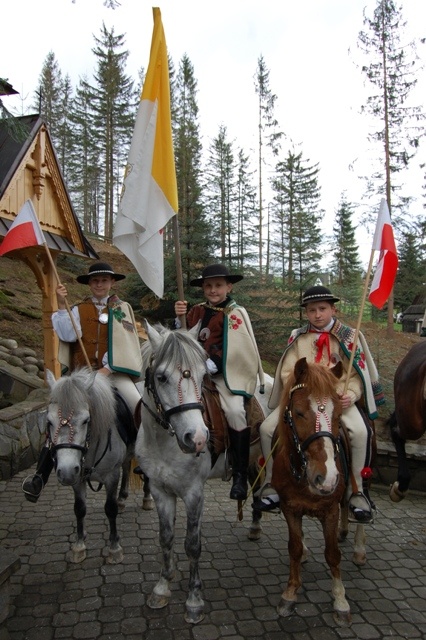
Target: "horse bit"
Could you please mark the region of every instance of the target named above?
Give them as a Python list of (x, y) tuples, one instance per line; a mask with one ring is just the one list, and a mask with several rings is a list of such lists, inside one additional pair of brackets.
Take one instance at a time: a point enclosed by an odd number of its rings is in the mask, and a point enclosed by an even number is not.
[[(178, 392), (179, 404), (165, 411), (155, 385), (154, 375), (152, 375), (152, 367), (153, 357), (152, 355), (149, 368), (148, 366), (145, 373), (145, 388), (148, 394), (151, 394), (156, 408), (156, 412), (153, 411), (142, 398), (141, 401), (143, 405), (159, 425), (168, 431), (171, 436), (177, 435), (175, 430), (169, 420), (170, 416), (187, 411), (194, 410), (204, 411), (204, 406), (201, 400), (201, 395), (198, 386), (189, 369), (183, 369), (178, 364), (178, 370), (182, 373), (178, 382)], [(181, 387), (183, 379), (190, 379), (194, 386), (197, 402), (183, 403), (182, 389)]]
[[(319, 438), (326, 437), (331, 438), (333, 445), (335, 459), (339, 451), (339, 439), (332, 435), (330, 418), (326, 412), (326, 398), (320, 401), (316, 398), (317, 406), (315, 429), (315, 433), (311, 435), (301, 444), (291, 410), (292, 395), (297, 390), (308, 386), (303, 383), (299, 383), (291, 388), (289, 394), (289, 402), (285, 409), (284, 420), (290, 427), (294, 444), (296, 451), (299, 456), (301, 472), (297, 472), (293, 459), (293, 455), (290, 456), (290, 463), (292, 474), (298, 482), (306, 475), (307, 461), (305, 452), (313, 441)], [(324, 417), (328, 430), (321, 430), (321, 417)]]
[[(81, 464), (81, 472), (83, 480), (88, 480), (89, 485), (94, 491), (99, 491), (102, 486), (102, 484), (95, 490), (90, 483), (90, 476), (106, 454), (109, 448), (111, 451), (111, 428), (109, 428), (107, 442), (105, 449), (100, 457), (91, 468), (84, 468), (84, 462), (89, 446), (91, 437), (90, 424), (90, 419), (88, 423), (84, 445), (80, 445), (73, 442), (74, 438), (74, 428), (72, 421), (74, 410), (71, 411), (68, 417), (63, 418), (60, 406), (58, 412), (59, 422), (52, 439), (49, 430), (48, 441), (48, 446), (53, 461), (56, 467), (57, 462), (56, 455), (57, 450), (62, 449), (74, 449), (78, 450), (82, 453)], [(58, 436), (62, 428), (69, 428), (69, 437), (67, 443), (57, 443)]]

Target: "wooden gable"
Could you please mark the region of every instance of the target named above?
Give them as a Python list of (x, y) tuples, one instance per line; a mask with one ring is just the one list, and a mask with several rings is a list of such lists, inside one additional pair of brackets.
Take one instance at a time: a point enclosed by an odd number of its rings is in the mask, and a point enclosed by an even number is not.
[(51, 250), (95, 259), (99, 257), (83, 234), (78, 220), (71, 203), (47, 127), (39, 116), (28, 116), (17, 119), (18, 132), (11, 133), (5, 122), (0, 123), (0, 238), (4, 236), (21, 208), (27, 199), (31, 198), (48, 245)]
[(58, 377), (60, 373), (60, 365), (57, 358), (58, 350), (58, 340), (51, 324), (51, 313), (57, 309), (56, 290), (58, 279), (55, 263), (60, 252), (85, 258), (98, 259), (98, 255), (84, 235), (72, 206), (51, 139), (46, 125), (38, 115), (0, 121), (0, 240), (4, 237), (27, 199), (32, 201), (49, 251), (43, 246), (34, 246), (16, 250), (7, 254), (0, 259), (16, 259), (24, 261), (32, 270), (42, 295), (42, 319), (44, 343), (44, 365)]

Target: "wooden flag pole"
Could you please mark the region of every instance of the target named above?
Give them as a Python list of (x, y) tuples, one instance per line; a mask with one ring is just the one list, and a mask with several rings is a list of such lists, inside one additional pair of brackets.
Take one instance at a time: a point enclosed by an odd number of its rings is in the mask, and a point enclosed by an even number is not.
[[(174, 241), (175, 255), (176, 273), (177, 279), (178, 299), (183, 301), (184, 299), (183, 274), (182, 270), (181, 255), (179, 237), (178, 217), (175, 214), (173, 217), (172, 225)], [(177, 316), (181, 324), (182, 328), (187, 329), (186, 319), (186, 315)]]
[[(87, 365), (91, 370), (92, 367), (86, 351), (80, 336), (79, 336), (76, 324), (67, 300), (65, 297), (65, 303), (66, 309), (69, 315), (72, 325), (77, 337), (80, 346)], [(57, 280), (58, 285), (62, 284), (54, 262), (47, 244), (45, 240), (43, 244), (44, 245), (48, 258), (54, 273)]]
[(358, 340), (364, 309), (369, 283), (371, 273), (375, 250), (372, 249), (364, 285), (363, 293), (358, 318), (353, 342), (353, 346), (349, 360), (348, 371), (343, 392), (343, 395), (346, 395), (348, 389), (350, 378), (350, 374), (354, 359), (355, 355), (356, 347)]

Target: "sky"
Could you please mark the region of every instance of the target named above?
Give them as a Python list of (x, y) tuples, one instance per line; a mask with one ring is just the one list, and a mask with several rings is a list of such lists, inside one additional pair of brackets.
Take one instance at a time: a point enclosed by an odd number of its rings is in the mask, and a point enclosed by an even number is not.
[[(261, 54), (270, 73), (270, 89), (277, 96), (275, 112), (280, 128), (312, 164), (320, 163), (319, 181), (322, 191), (322, 206), (325, 211), (324, 232), (330, 235), (336, 210), (342, 191), (354, 205), (361, 201), (364, 186), (358, 175), (367, 175), (372, 171), (367, 136), (372, 123), (359, 112), (367, 94), (359, 64), (363, 61), (357, 47), (358, 32), (363, 29), (363, 9), (372, 17), (377, 0), (214, 0), (159, 0), (168, 49), (177, 70), (183, 54), (187, 54), (193, 65), (198, 87), (199, 120), (203, 145), (206, 150), (222, 124), (227, 127), (228, 137), (254, 158), (257, 151), (257, 99), (253, 81)], [(147, 68), (153, 28), (152, 3), (145, 0), (121, 0), (121, 6), (114, 10), (103, 7), (103, 0), (16, 0), (3, 7), (4, 26), (0, 42), (0, 77), (6, 78), (21, 95), (4, 99), (6, 106), (19, 114), (29, 112), (42, 67), (48, 53), (53, 51), (63, 74), (69, 74), (74, 87), (81, 76), (92, 74), (96, 64), (92, 50), (103, 23), (117, 35), (124, 34), (129, 56), (125, 72), (136, 79), (140, 67)], [(426, 0), (397, 0), (403, 7), (403, 15), (408, 24), (406, 42), (426, 35)], [(405, 175), (407, 193), (420, 201), (424, 179), (419, 164), (426, 161), (426, 141)], [(368, 263), (374, 230), (363, 227), (356, 232), (363, 264)], [(417, 88), (411, 95), (412, 105), (424, 106), (426, 91), (426, 69), (421, 69)], [(367, 207), (378, 213), (379, 199), (368, 203)], [(426, 45), (418, 46), (418, 53), (426, 62)]]

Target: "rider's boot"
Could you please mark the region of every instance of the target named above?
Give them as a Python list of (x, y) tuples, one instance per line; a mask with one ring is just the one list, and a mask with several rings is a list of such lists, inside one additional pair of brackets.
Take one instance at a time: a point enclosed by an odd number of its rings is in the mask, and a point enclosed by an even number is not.
[(30, 476), (25, 479), (22, 485), (22, 489), (27, 500), (31, 502), (37, 502), (42, 490), (47, 482), (54, 465), (49, 449), (44, 446), (41, 451), (39, 457), (36, 472), (34, 476)]
[(349, 520), (361, 524), (368, 524), (373, 522), (375, 507), (369, 496), (368, 488), (372, 473), (371, 467), (367, 463), (369, 459), (364, 446), (357, 445), (351, 440), (352, 457), (351, 464), (351, 472), (347, 492), (349, 515)]
[(232, 470), (233, 484), (230, 493), (230, 498), (236, 500), (245, 500), (247, 497), (247, 474), (249, 459), (250, 445), (251, 429), (247, 428), (241, 431), (237, 431), (229, 427), (228, 433), (229, 433), (230, 446), (232, 457)]

